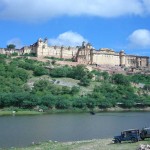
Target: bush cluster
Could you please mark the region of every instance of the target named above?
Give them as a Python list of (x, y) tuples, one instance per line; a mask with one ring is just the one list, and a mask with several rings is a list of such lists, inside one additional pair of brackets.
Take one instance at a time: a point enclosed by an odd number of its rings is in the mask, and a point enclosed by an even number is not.
[[(116, 74), (110, 75), (106, 72), (102, 72), (94, 70), (91, 72), (82, 65), (78, 65), (75, 67), (64, 66), (62, 67), (56, 67), (49, 72), (43, 66), (46, 64), (34, 60), (18, 58), (12, 60), (6, 61), (6, 55), (0, 55), (0, 108), (9, 107), (16, 107), (28, 109), (32, 109), (38, 105), (42, 108), (46, 109), (50, 109), (54, 108), (59, 109), (72, 109), (76, 108), (83, 109), (90, 108), (88, 109), (116, 107), (119, 103), (121, 107), (129, 108), (138, 106), (135, 104), (140, 104), (144, 107), (146, 106), (150, 106), (150, 98), (149, 94), (150, 88), (150, 80), (149, 76), (137, 74), (132, 76), (127, 76), (120, 74)], [(27, 82), (31, 75), (30, 72), (33, 72), (33, 76), (49, 75), (53, 77), (67, 77), (75, 79), (80, 80), (80, 85), (85, 86), (89, 86), (92, 81), (91, 79), (94, 77), (96, 81), (96, 85), (90, 92), (83, 94), (80, 88), (75, 86), (73, 87), (59, 86), (47, 80), (39, 80), (34, 83), (33, 87), (28, 86)], [(140, 83), (145, 83), (144, 89), (139, 89), (132, 86), (131, 82)]]
[(66, 66), (54, 68), (50, 73), (51, 76), (54, 77), (66, 77), (75, 79), (80, 80), (80, 83), (79, 84), (83, 86), (89, 86), (90, 84), (91, 78), (92, 80), (93, 75), (92, 73), (88, 71), (84, 65), (78, 65), (74, 67), (72, 67)]

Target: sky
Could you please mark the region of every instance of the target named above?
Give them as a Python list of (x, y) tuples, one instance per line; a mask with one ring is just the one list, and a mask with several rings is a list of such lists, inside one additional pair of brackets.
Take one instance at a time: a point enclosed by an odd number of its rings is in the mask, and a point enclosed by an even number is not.
[(5, 48), (9, 44), (15, 44), (17, 48), (30, 45), (36, 42), (40, 38), (48, 38), (49, 45), (80, 46), (83, 40), (84, 41), (91, 43), (93, 47), (97, 50), (101, 48), (110, 48), (118, 52), (123, 49), (127, 54), (132, 54), (144, 56), (150, 56), (150, 0), (0, 0), (0, 47)]

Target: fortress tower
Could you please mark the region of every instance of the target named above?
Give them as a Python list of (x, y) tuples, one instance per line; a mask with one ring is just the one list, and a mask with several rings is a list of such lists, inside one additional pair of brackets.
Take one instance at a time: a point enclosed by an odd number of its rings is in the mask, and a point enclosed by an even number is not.
[(126, 58), (125, 60), (125, 55), (124, 50), (121, 50), (119, 54), (120, 58), (120, 66), (125, 66), (126, 63), (125, 62)]
[(92, 62), (93, 58), (91, 57), (93, 57), (92, 53), (93, 55), (92, 51), (93, 53), (92, 49), (93, 51), (92, 45), (89, 43), (85, 43), (83, 40), (82, 45), (83, 46), (79, 47), (79, 48), (76, 55), (76, 61), (83, 64), (92, 64)]
[(37, 57), (43, 56), (47, 55), (45, 53), (47, 52), (48, 46), (48, 39), (46, 38), (45, 37), (44, 42), (40, 37), (37, 42), (37, 48), (36, 53), (37, 51)]

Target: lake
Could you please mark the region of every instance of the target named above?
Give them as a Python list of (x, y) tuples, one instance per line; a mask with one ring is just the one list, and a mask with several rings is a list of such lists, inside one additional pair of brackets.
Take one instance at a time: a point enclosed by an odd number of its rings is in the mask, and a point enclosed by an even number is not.
[(143, 127), (150, 127), (150, 112), (120, 112), (114, 113), (116, 112), (110, 113), (98, 113), (94, 115), (87, 113), (72, 113), (52, 114), (32, 116), (0, 116), (0, 148), (17, 147), (22, 147), (30, 145), (33, 142), (39, 142), (51, 140), (54, 141), (69, 141), (84, 140), (104, 138), (113, 138), (114, 135), (118, 135), (122, 131), (128, 129), (136, 128), (140, 129)]

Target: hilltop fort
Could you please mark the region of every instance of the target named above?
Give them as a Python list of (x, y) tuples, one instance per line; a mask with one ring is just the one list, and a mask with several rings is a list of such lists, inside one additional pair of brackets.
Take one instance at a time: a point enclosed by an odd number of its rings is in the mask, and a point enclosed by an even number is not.
[(44, 57), (54, 57), (59, 58), (72, 59), (80, 64), (89, 64), (94, 65), (92, 64), (99, 65), (111, 65), (115, 66), (132, 67), (136, 68), (141, 67), (148, 67), (149, 65), (149, 57), (147, 56), (143, 56), (129, 55), (124, 52), (124, 50), (122, 50), (119, 52), (115, 52), (114, 50), (107, 48), (102, 48), (98, 50), (95, 50), (90, 43), (87, 43), (83, 42), (81, 46), (74, 47), (56, 46), (49, 46), (48, 44), (48, 40), (46, 37), (43, 41), (41, 38), (39, 40), (33, 44), (29, 46), (24, 46), (23, 48), (16, 50), (10, 50), (2, 48), (0, 49), (0, 53), (3, 54), (10, 54), (16, 52), (20, 55), (29, 54), (35, 54), (35, 56), (39, 58)]

